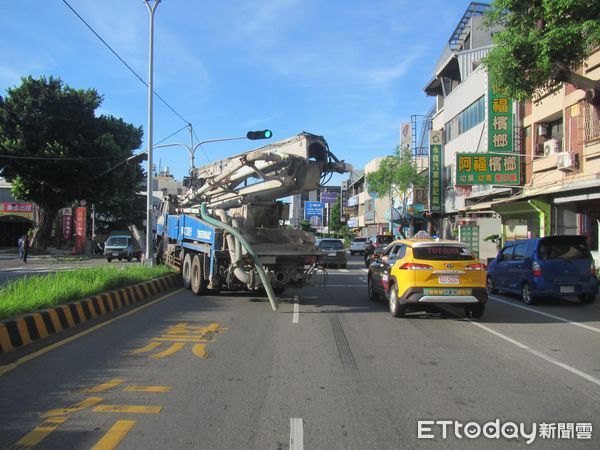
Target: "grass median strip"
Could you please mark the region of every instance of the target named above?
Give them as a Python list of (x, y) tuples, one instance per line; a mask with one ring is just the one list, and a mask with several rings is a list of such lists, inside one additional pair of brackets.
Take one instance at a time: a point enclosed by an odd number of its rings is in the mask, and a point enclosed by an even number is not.
[(0, 289), (0, 319), (8, 318), (79, 299), (83, 299), (94, 295), (150, 280), (173, 273), (167, 266), (150, 267), (141, 265), (132, 265), (124, 267), (117, 267), (109, 266), (54, 273), (40, 276), (26, 277), (7, 282)]

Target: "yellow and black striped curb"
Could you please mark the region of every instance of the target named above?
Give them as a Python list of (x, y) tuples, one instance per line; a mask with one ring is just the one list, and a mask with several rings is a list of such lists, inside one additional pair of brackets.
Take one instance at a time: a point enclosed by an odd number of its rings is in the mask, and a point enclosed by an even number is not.
[(68, 303), (15, 318), (0, 322), (0, 354), (6, 353), (13, 350), (80, 324), (130, 305), (169, 289), (180, 285), (181, 279), (180, 274), (172, 274), (164, 277), (101, 294), (81, 300)]

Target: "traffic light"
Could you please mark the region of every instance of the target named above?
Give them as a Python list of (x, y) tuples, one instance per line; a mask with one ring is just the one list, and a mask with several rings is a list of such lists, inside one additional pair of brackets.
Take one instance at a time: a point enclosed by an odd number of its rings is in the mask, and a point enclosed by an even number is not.
[(248, 131), (246, 137), (251, 140), (268, 139), (272, 138), (272, 131), (270, 130), (263, 130), (259, 131)]
[(148, 159), (148, 155), (146, 151), (141, 153), (137, 154), (130, 157), (126, 159), (125, 163), (128, 164), (135, 163), (139, 163)]

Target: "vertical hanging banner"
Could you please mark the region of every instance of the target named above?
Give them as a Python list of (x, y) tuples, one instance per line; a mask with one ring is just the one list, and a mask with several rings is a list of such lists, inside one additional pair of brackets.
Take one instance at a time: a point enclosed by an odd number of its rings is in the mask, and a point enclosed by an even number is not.
[(442, 130), (431, 130), (430, 135), (429, 164), (429, 210), (433, 213), (441, 213), (443, 200), (442, 181), (443, 156), (442, 151)]
[(411, 122), (403, 122), (400, 126), (400, 145), (402, 149), (411, 148), (412, 138), (412, 126)]
[(488, 152), (492, 153), (497, 152), (513, 152), (513, 101), (508, 97), (497, 92), (488, 80)]
[(86, 207), (76, 207), (75, 210), (76, 224), (75, 229), (76, 233), (75, 242), (75, 253), (85, 253), (86, 235)]

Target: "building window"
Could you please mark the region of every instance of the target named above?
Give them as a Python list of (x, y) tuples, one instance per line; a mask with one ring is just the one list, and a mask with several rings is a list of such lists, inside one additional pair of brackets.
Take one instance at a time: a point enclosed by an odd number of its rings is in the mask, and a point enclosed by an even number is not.
[(482, 96), (445, 124), (444, 133), (445, 131), (445, 142), (449, 142), (457, 137), (461, 134), (469, 130), (484, 121), (485, 111), (485, 96)]
[(583, 132), (584, 142), (587, 143), (600, 139), (600, 108), (597, 106), (589, 103), (585, 101), (581, 102), (583, 111)]

